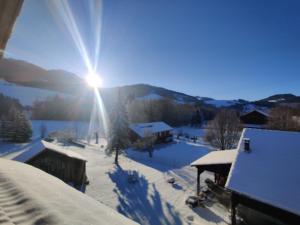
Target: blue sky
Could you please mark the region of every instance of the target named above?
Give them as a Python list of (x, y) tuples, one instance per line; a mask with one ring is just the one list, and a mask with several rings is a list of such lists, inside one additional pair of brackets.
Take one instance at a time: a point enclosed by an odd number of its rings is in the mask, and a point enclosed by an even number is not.
[[(296, 0), (227, 0), (202, 0), (104, 0), (102, 8), (102, 27), (101, 31), (94, 29), (90, 20), (91, 12), (86, 4), (89, 1), (73, 0), (70, 3), (84, 41), (88, 50), (93, 55), (94, 49), (94, 34), (101, 34), (101, 43), (99, 57), (99, 72), (103, 77), (104, 85), (108, 87), (140, 83), (146, 83), (171, 89), (193, 95), (205, 96), (221, 99), (231, 99), (242, 98), (252, 100), (262, 98), (277, 93), (292, 93), (300, 96), (300, 1)], [(49, 5), (50, 0), (26, 0), (7, 48), (6, 57), (22, 59), (33, 63), (48, 69), (64, 69), (82, 76), (88, 73), (85, 64), (69, 33), (58, 16), (51, 11)]]

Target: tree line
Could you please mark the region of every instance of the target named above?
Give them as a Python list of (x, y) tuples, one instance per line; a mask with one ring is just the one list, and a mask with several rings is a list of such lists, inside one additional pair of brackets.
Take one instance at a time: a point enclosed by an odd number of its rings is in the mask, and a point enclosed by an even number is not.
[(0, 141), (17, 142), (26, 142), (31, 139), (32, 133), (32, 129), (30, 121), (25, 113), (24, 114), (23, 108), (19, 101), (13, 98), (0, 94), (0, 106), (1, 104), (0, 113)]

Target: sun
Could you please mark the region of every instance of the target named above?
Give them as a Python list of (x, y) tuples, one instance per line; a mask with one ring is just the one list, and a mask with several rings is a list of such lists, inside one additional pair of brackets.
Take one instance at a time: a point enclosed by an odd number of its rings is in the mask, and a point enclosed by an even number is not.
[(98, 88), (102, 87), (103, 82), (101, 78), (98, 74), (92, 73), (93, 74), (88, 74), (85, 79), (88, 85), (94, 88)]

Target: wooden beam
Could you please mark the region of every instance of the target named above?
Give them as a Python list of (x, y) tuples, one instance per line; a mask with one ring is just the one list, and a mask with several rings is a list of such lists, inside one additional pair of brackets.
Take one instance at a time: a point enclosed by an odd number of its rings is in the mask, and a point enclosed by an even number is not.
[(236, 225), (236, 209), (237, 205), (236, 196), (235, 197), (234, 193), (232, 193), (231, 198), (231, 225)]
[(200, 174), (205, 170), (203, 170), (199, 167), (197, 167), (197, 196), (199, 196), (200, 192), (200, 187), (201, 189), (200, 184)]
[(8, 40), (10, 36), (17, 17), (19, 15), (23, 2), (23, 0), (1, 0), (0, 3), (0, 54), (0, 60), (3, 55), (3, 52), (6, 46)]

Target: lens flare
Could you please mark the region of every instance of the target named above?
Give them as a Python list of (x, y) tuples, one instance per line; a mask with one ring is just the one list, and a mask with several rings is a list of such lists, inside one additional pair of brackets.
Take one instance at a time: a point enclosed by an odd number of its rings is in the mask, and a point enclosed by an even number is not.
[(100, 76), (94, 73), (90, 73), (92, 74), (88, 74), (85, 79), (86, 79), (87, 84), (92, 87), (94, 88), (98, 88), (102, 87), (103, 82)]
[[(98, 69), (98, 65), (100, 53), (101, 38), (102, 20), (102, 11), (103, 1), (101, 0), (78, 1), (64, 0), (47, 1), (47, 4), (54, 18), (62, 29), (62, 31), (67, 31), (72, 39), (86, 67), (86, 70), (88, 74), (85, 78), (87, 83), (93, 88), (94, 100), (93, 108), (91, 113), (89, 130), (87, 135), (90, 137), (96, 132), (103, 131), (105, 136), (107, 135), (107, 116), (103, 100), (99, 89), (102, 85), (102, 79), (96, 72)], [(76, 2), (85, 7), (78, 7), (76, 12), (76, 7), (72, 7), (71, 3), (75, 4)], [(80, 17), (84, 15), (88, 15), (90, 20)], [(87, 27), (87, 21), (90, 21), (90, 31)], [(87, 9), (87, 12), (83, 13), (82, 9)], [(85, 26), (79, 26), (83, 24)]]

